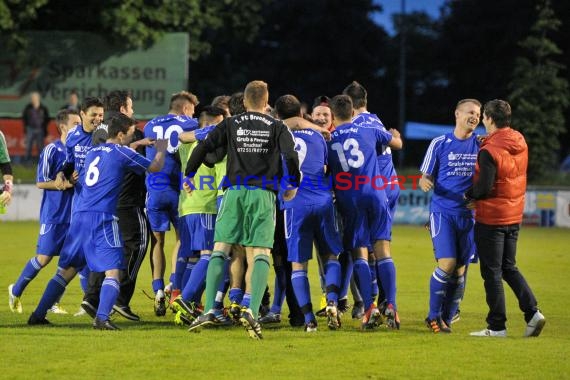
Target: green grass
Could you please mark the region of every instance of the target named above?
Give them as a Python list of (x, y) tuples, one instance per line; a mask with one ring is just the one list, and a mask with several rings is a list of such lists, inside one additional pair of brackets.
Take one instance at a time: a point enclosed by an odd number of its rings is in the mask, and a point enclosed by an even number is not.
[[(199, 333), (190, 333), (173, 325), (170, 312), (166, 318), (154, 317), (151, 302), (141, 292), (150, 288), (149, 264), (143, 265), (131, 308), (142, 315), (143, 323), (132, 323), (120, 318), (115, 321), (124, 331), (116, 332), (92, 331), (88, 318), (47, 314), (54, 326), (29, 328), (25, 323), (56, 267), (52, 262), (28, 287), (23, 298), (24, 314), (13, 314), (8, 310), (6, 288), (16, 278), (34, 251), (38, 228), (37, 223), (0, 223), (0, 282), (4, 306), (0, 307), (0, 378), (12, 379), (97, 378), (221, 378), (329, 379), (470, 378), (476, 379), (495, 378), (569, 378), (570, 330), (570, 283), (568, 279), (570, 234), (568, 230), (523, 228), (518, 249), (519, 266), (536, 294), (548, 322), (540, 338), (523, 339), (524, 321), (511, 291), (507, 287), (508, 339), (471, 338), (467, 333), (485, 327), (486, 305), (478, 265), (471, 267), (465, 299), (461, 306), (461, 320), (453, 326), (451, 335), (433, 335), (422, 324), (427, 311), (429, 278), (434, 265), (430, 240), (425, 230), (419, 227), (400, 226), (395, 228), (393, 250), (398, 272), (398, 302), (402, 323), (401, 331), (380, 330), (371, 332), (359, 332), (357, 323), (345, 315), (341, 331), (327, 331), (325, 320), (320, 319), (319, 332), (307, 335), (302, 329), (291, 329), (285, 321), (275, 328), (264, 328), (264, 341), (251, 341), (241, 327), (227, 330), (205, 330)], [(78, 310), (81, 297), (78, 281), (74, 279), (61, 302), (71, 314)], [(313, 302), (318, 305), (318, 290), (313, 285)], [(315, 269), (312, 265), (310, 272), (312, 283), (316, 286)], [(168, 236), (168, 250), (172, 239)]]

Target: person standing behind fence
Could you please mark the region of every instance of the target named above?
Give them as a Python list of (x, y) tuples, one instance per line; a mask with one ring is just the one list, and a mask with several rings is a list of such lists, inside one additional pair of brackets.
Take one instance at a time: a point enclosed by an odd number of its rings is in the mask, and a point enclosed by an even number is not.
[(41, 97), (39, 92), (32, 92), (30, 95), (30, 102), (24, 109), (22, 115), (26, 145), (26, 150), (25, 161), (28, 162), (32, 159), (32, 153), (33, 145), (35, 144), (37, 148), (38, 156), (44, 146), (44, 140), (47, 133), (47, 128), (49, 121), (49, 113), (47, 108), (41, 102)]
[(493, 337), (506, 337), (506, 313), (505, 298), (502, 280), (504, 279), (514, 292), (527, 324), (524, 337), (539, 336), (545, 324), (545, 318), (537, 307), (537, 300), (522, 274), (516, 266), (516, 247), (520, 226), (522, 222), (527, 179), (528, 147), (522, 134), (511, 128), (511, 106), (505, 101), (496, 99), (485, 103), (483, 110), (483, 121), (488, 135), (483, 142), (476, 163), (473, 187), (466, 192), (465, 197), (467, 201), (474, 203), (476, 209), (475, 240), (480, 260), (480, 269), (484, 284), (489, 311), (487, 317), (487, 328), (471, 333), (472, 336)]

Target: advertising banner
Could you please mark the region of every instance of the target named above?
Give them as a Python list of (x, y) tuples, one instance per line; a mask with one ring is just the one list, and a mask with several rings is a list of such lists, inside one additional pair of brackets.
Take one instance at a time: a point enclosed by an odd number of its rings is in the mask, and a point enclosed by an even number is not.
[(52, 117), (65, 105), (72, 90), (76, 91), (80, 100), (90, 96), (103, 97), (112, 90), (127, 90), (131, 91), (135, 107), (135, 117), (148, 119), (168, 111), (170, 94), (186, 89), (188, 76), (188, 52), (189, 38), (186, 33), (173, 33), (167, 34), (150, 48), (126, 51), (121, 47), (112, 45), (100, 35), (84, 32), (29, 32), (30, 43), (27, 49), (28, 56), (19, 62), (5, 50), (0, 58), (0, 117), (16, 118), (21, 116), (23, 109), (29, 101), (29, 92), (38, 91), (42, 97), (42, 102), (48, 109)]

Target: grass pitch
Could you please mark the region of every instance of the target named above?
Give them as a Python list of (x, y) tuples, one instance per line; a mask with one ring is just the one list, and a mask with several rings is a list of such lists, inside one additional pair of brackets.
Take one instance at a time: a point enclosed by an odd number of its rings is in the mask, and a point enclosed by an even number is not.
[[(99, 378), (238, 378), (311, 379), (488, 378), (538, 378), (551, 379), (570, 378), (570, 283), (568, 279), (570, 231), (563, 229), (522, 228), (518, 249), (519, 266), (532, 288), (547, 319), (546, 327), (539, 338), (522, 338), (525, 324), (513, 293), (506, 287), (508, 318), (508, 339), (470, 338), (469, 332), (484, 328), (487, 309), (478, 264), (470, 266), (466, 295), (461, 307), (461, 320), (453, 325), (453, 333), (433, 335), (423, 324), (428, 305), (428, 283), (434, 264), (431, 242), (422, 227), (399, 226), (394, 229), (393, 253), (398, 275), (398, 305), (402, 326), (400, 331), (390, 331), (383, 328), (370, 332), (359, 332), (359, 323), (344, 315), (342, 330), (328, 331), (325, 319), (319, 319), (319, 332), (312, 334), (303, 333), (302, 328), (290, 328), (285, 319), (280, 325), (264, 328), (264, 341), (250, 341), (242, 327), (216, 330), (206, 329), (194, 334), (173, 325), (170, 311), (165, 318), (154, 317), (152, 303), (141, 291), (150, 292), (150, 267), (147, 259), (141, 270), (132, 308), (144, 321), (136, 323), (115, 317), (123, 332), (93, 331), (88, 317), (73, 317), (82, 298), (77, 279), (70, 284), (61, 302), (70, 315), (47, 315), (53, 326), (27, 327), (26, 321), (56, 268), (54, 261), (28, 286), (22, 298), (24, 314), (11, 314), (7, 302), (7, 286), (15, 281), (27, 260), (33, 256), (38, 232), (38, 223), (0, 223), (0, 297), (4, 297), (0, 309), (0, 378), (12, 379)], [(313, 304), (319, 305), (316, 268), (313, 264), (309, 270), (313, 290)], [(167, 236), (167, 253), (172, 249), (172, 236)]]

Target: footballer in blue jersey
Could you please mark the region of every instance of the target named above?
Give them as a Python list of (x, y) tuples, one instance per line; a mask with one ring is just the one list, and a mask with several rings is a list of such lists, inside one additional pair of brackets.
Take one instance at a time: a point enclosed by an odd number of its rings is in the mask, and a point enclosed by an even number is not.
[[(386, 265), (390, 266), (391, 248), (390, 244), (391, 236), (392, 221), (395, 215), (396, 208), (400, 192), (400, 184), (392, 160), (392, 149), (401, 149), (402, 145), (396, 146), (392, 142), (392, 145), (383, 145), (378, 152), (377, 158), (379, 171), (386, 181), (385, 193), (388, 200), (388, 210), (390, 214), (386, 227), (390, 234), (389, 239), (377, 241), (375, 252), (375, 257), (369, 261), (372, 279), (376, 278), (376, 282), (373, 281), (373, 293), (378, 293), (378, 300), (382, 312), (385, 312), (389, 302), (384, 291), (384, 287), (380, 282), (381, 272), (391, 271)], [(353, 103), (354, 111), (355, 115), (352, 120), (355, 125), (372, 127), (387, 131), (387, 130), (377, 115), (368, 112), (367, 107), (367, 90), (359, 83), (354, 81), (343, 90), (343, 94), (350, 96)], [(399, 133), (395, 130), (390, 131), (400, 137)]]
[[(373, 301), (371, 291), (371, 276), (368, 261), (368, 246), (373, 245), (375, 257), (379, 252), (378, 241), (389, 240), (390, 236), (388, 225), (389, 214), (388, 203), (384, 189), (387, 185), (381, 178), (376, 157), (384, 145), (401, 147), (401, 140), (397, 131), (387, 132), (375, 127), (360, 127), (351, 123), (353, 109), (351, 98), (346, 95), (338, 95), (331, 100), (331, 107), (337, 127), (331, 135), (331, 140), (328, 144), (330, 169), (333, 175), (338, 206), (344, 222), (344, 232), (345, 248), (352, 250), (354, 261), (354, 271), (365, 306), (366, 312), (362, 322), (362, 328), (370, 328), (376, 325), (381, 315)], [(395, 268), (391, 256), (380, 259), (378, 273), (388, 301), (385, 315), (388, 319), (388, 325), (394, 328), (399, 328), (399, 320), (396, 309)]]
[[(304, 315), (306, 331), (313, 331), (317, 329), (316, 319), (312, 309), (308, 272), (308, 261), (312, 259), (313, 241), (318, 245), (322, 260), (325, 265), (325, 273), (328, 328), (333, 329), (340, 328), (340, 314), (337, 308), (341, 269), (338, 257), (342, 250), (342, 245), (332, 197), (332, 187), (325, 174), (328, 157), (327, 145), (321, 133), (310, 129), (292, 131), (299, 162), (299, 167), (303, 175), (297, 194), (292, 200), (283, 201), (285, 236), (287, 247), (287, 260), (292, 264), (291, 282), (298, 304)], [(301, 103), (292, 95), (284, 95), (276, 100), (275, 107), (280, 119), (287, 119), (301, 114)]]
[[(179, 144), (179, 134), (197, 129), (199, 124), (193, 117), (195, 107), (198, 103), (196, 96), (188, 92), (183, 91), (172, 95), (168, 115), (159, 116), (149, 121), (144, 128), (144, 137), (154, 139), (168, 139), (168, 146), (163, 171), (151, 177), (154, 181), (147, 181), (147, 197), (146, 204), (147, 214), (151, 227), (152, 234), (151, 239), (151, 251), (152, 285), (155, 296), (155, 303), (154, 307), (156, 316), (164, 316), (166, 312), (164, 289), (164, 273), (166, 265), (164, 250), (164, 240), (165, 232), (170, 230), (170, 223), (174, 226), (176, 233), (176, 243), (172, 256), (175, 263), (180, 242), (178, 232), (178, 205), (181, 182), (181, 168), (177, 152)], [(156, 153), (156, 149), (147, 146), (146, 153), (147, 158), (152, 160)], [(175, 274), (175, 266), (171, 271), (171, 278), (173, 281)]]
[(422, 176), (419, 182), (420, 188), (425, 192), (433, 190), (430, 207), (430, 230), (437, 266), (430, 279), (430, 295), (429, 310), (426, 323), (433, 333), (444, 332), (451, 332), (450, 325), (464, 294), (466, 269), (470, 259), (475, 253), (475, 247), (473, 233), (474, 222), (472, 210), (468, 209), (463, 194), (471, 187), (479, 146), (479, 142), (474, 131), (480, 120), (481, 103), (475, 99), (465, 99), (458, 102), (455, 111), (456, 124), (453, 132), (437, 137), (431, 141), (420, 169)]
[[(82, 105), (80, 115), (82, 120), (82, 124), (77, 126), (69, 131), (65, 144), (66, 148), (66, 163), (62, 170), (65, 176), (69, 179), (76, 181), (79, 176), (83, 172), (85, 157), (87, 153), (92, 146), (92, 135), (94, 130), (100, 125), (103, 120), (104, 112), (104, 106), (102, 100), (98, 98), (86, 98)], [(75, 194), (77, 195), (81, 192), (82, 186), (78, 183), (75, 187)]]
[(64, 181), (62, 187), (57, 187), (55, 181), (57, 173), (63, 168), (66, 159), (65, 142), (68, 131), (80, 124), (81, 120), (78, 112), (69, 110), (61, 110), (56, 117), (56, 125), (61, 135), (60, 139), (48, 144), (41, 152), (37, 170), (36, 184), (43, 192), (40, 210), (40, 230), (35, 257), (28, 261), (17, 281), (9, 287), (9, 304), (12, 311), (22, 312), (20, 298), (28, 283), (34, 279), (42, 268), (50, 262), (53, 256), (59, 255), (69, 226), (73, 193), (73, 186), (68, 180)]
[(71, 237), (72, 243), (66, 246), (74, 249), (62, 250), (59, 265), (62, 270), (50, 281), (38, 306), (28, 321), (29, 324), (46, 324), (45, 315), (46, 307), (61, 295), (67, 284), (75, 275), (79, 269), (87, 264), (93, 272), (105, 272), (106, 276), (101, 288), (100, 301), (93, 324), (95, 329), (112, 330), (119, 329), (108, 318), (119, 293), (119, 270), (124, 267), (124, 256), (122, 243), (115, 214), (122, 181), (126, 171), (133, 171), (139, 173), (146, 171), (157, 172), (163, 167), (167, 140), (162, 139), (155, 142), (157, 153), (152, 162), (129, 148), (122, 146), (130, 143), (136, 127), (136, 121), (121, 113), (110, 120), (107, 143), (98, 146), (90, 150), (85, 159), (86, 170), (80, 180), (84, 186), (75, 207), (75, 215), (71, 222), (66, 244)]

